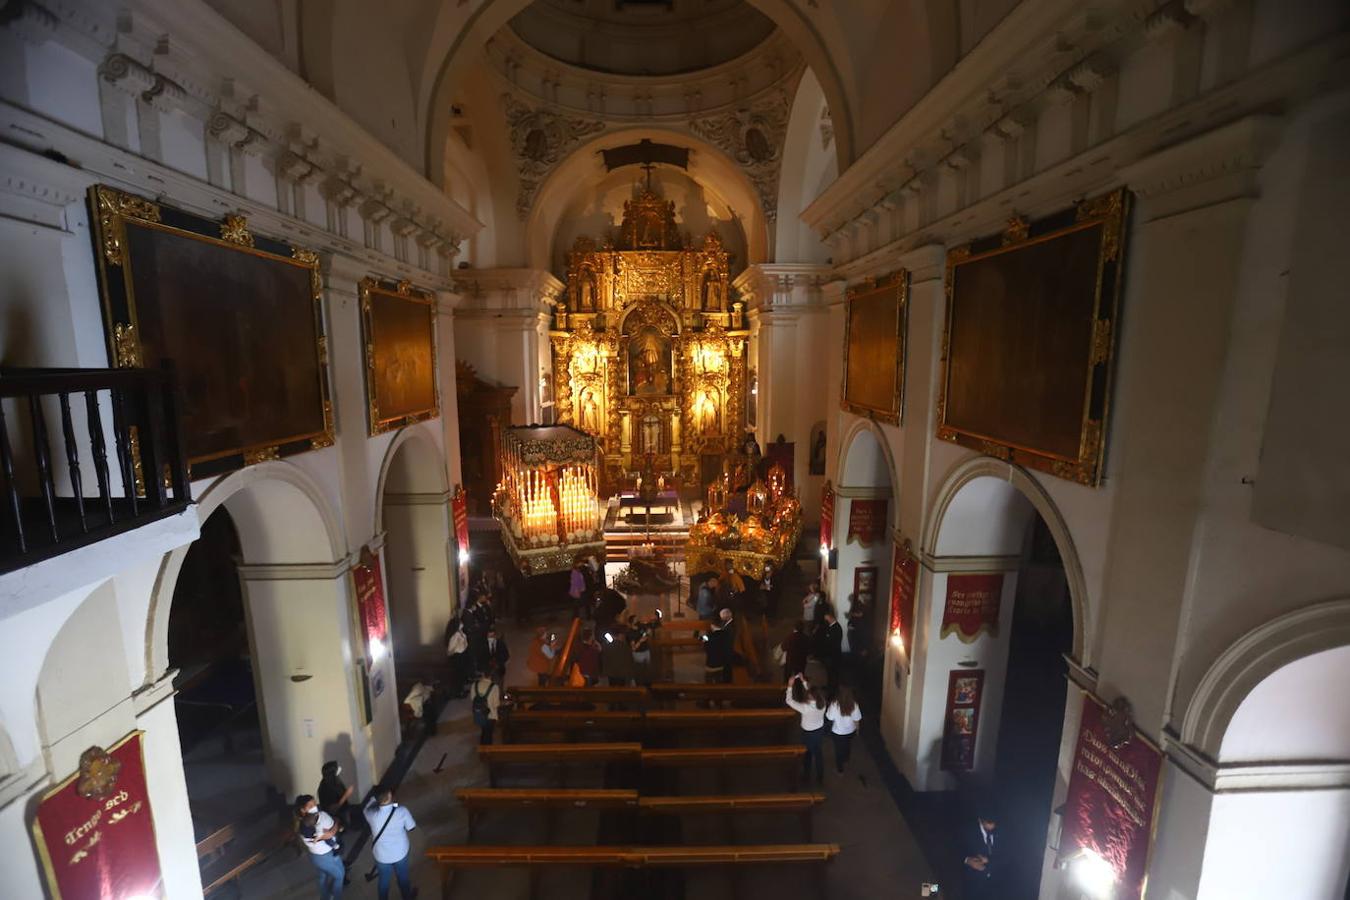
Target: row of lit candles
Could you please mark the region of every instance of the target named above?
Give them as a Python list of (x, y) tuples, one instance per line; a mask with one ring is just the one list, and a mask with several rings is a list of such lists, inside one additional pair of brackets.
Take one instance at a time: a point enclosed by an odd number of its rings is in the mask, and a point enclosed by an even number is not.
[(518, 521), (523, 537), (530, 543), (547, 544), (558, 540), (560, 515), (563, 534), (569, 539), (594, 533), (599, 527), (595, 474), (587, 467), (565, 467), (561, 471), (557, 486), (559, 503), (556, 507), (547, 476), (543, 473), (530, 470), (513, 479), (517, 501)]

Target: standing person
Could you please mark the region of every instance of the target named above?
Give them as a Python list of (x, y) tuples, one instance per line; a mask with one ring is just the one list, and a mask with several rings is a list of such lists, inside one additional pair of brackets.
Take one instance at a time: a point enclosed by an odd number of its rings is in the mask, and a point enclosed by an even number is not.
[(657, 625), (656, 621), (641, 622), (634, 614), (629, 621), (629, 631), (634, 670), (634, 679), (638, 685), (649, 685), (653, 680), (651, 670), (651, 642), (652, 632)]
[(625, 629), (618, 627), (617, 624), (605, 633), (602, 648), (601, 671), (607, 678), (610, 686), (626, 687), (631, 683), (634, 668), (632, 651), (628, 641), (628, 635)]
[(718, 578), (714, 575), (706, 579), (701, 585), (698, 591), (696, 601), (696, 611), (700, 620), (711, 621), (715, 619), (717, 611), (717, 593), (719, 585)]
[(469, 641), (459, 617), (451, 620), (448, 630), (446, 651), (450, 673), (450, 689), (454, 697), (466, 697), (471, 676), (472, 660), (469, 652)]
[(807, 594), (802, 598), (802, 621), (813, 624), (816, 620), (818, 604), (823, 600), (819, 580), (814, 580), (810, 583)]
[(486, 673), (498, 670), (505, 673), (507, 663), (510, 657), (510, 652), (505, 640), (501, 637), (496, 628), (491, 626), (479, 642), (476, 654), (477, 672)]
[(995, 862), (995, 834), (997, 826), (996, 818), (991, 811), (985, 810), (975, 817), (975, 821), (962, 826), (963, 866), (963, 896), (971, 900), (994, 900), (997, 896), (997, 868)]
[(572, 601), (573, 613), (574, 618), (583, 618), (587, 612), (585, 598), (592, 594), (588, 588), (589, 562), (579, 559), (574, 563), (569, 576), (569, 587), (568, 594)]
[(810, 647), (810, 642), (806, 632), (807, 624), (803, 621), (799, 621), (794, 626), (793, 630), (784, 640), (781, 645), (784, 656), (784, 683), (790, 682), (793, 675), (804, 674)]
[(500, 692), (497, 670), (486, 670), (479, 676), (472, 689), (471, 707), (474, 723), (480, 728), (480, 745), (489, 745), (493, 743), (495, 727), (498, 720), (500, 700)]
[(705, 682), (710, 683), (730, 683), (732, 678), (732, 669), (734, 658), (734, 635), (730, 610), (723, 609), (720, 615), (722, 620), (703, 636), (705, 647)]
[(542, 686), (547, 685), (551, 675), (557, 648), (556, 635), (550, 635), (546, 627), (541, 626), (536, 629), (536, 635), (531, 645), (527, 659), (527, 668), (537, 676), (537, 685)]
[(351, 827), (352, 823), (349, 814), (348, 803), (354, 788), (345, 784), (340, 777), (341, 767), (337, 761), (326, 761), (321, 768), (322, 778), (317, 790), (318, 802), (320, 809), (327, 813), (337, 822), (345, 827)]
[(296, 807), (299, 818), (298, 834), (317, 872), (320, 900), (335, 900), (341, 896), (346, 878), (346, 871), (338, 846), (337, 836), (339, 826), (330, 815), (320, 810), (314, 798), (307, 794), (297, 798)]
[(818, 633), (817, 657), (826, 669), (829, 684), (832, 688), (838, 684), (839, 673), (842, 651), (843, 630), (835, 618), (833, 611), (826, 611), (824, 618), (824, 626)]
[(401, 897), (405, 900), (414, 900), (418, 893), (411, 885), (408, 862), (410, 842), (406, 834), (415, 829), (417, 824), (409, 811), (395, 802), (392, 788), (385, 785), (378, 786), (364, 808), (365, 818), (373, 836), (372, 851), (378, 872), (378, 900), (389, 900), (391, 875), (397, 877)]
[(817, 783), (824, 784), (823, 742), (825, 731), (825, 714), (826, 706), (822, 692), (811, 687), (802, 674), (792, 676), (787, 689), (785, 703), (799, 713), (802, 742), (806, 748), (806, 754), (803, 759), (803, 779), (809, 781), (813, 767)]
[(582, 634), (581, 640), (576, 645), (573, 652), (573, 660), (582, 675), (586, 680), (587, 686), (594, 686), (597, 682), (600, 674), (602, 649), (596, 639), (593, 629), (587, 627)]
[(835, 700), (830, 703), (825, 713), (825, 718), (831, 722), (831, 738), (834, 746), (837, 774), (843, 774), (851, 754), (851, 744), (862, 716), (851, 689), (845, 685), (838, 688)]

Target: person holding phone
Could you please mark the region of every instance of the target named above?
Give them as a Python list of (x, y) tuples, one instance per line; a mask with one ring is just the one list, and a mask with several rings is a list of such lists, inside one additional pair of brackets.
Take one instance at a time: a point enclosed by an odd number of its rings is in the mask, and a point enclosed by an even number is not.
[(527, 658), (527, 668), (536, 675), (538, 685), (542, 687), (548, 684), (556, 657), (557, 649), (557, 634), (550, 634), (545, 626), (540, 626), (536, 630)]

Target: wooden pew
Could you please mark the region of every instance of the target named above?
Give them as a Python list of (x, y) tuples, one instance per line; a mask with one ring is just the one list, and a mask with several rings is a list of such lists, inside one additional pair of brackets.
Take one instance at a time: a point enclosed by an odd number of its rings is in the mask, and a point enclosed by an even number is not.
[(598, 732), (631, 734), (641, 732), (644, 726), (643, 712), (637, 711), (513, 710), (501, 717), (504, 740), (509, 744), (520, 732), (561, 732), (567, 734), (591, 733)]
[[(715, 846), (608, 847), (604, 846), (492, 846), (474, 847), (454, 845), (430, 847), (425, 855), (440, 866), (442, 877), (442, 900), (449, 900), (454, 870), (465, 868), (528, 867), (532, 869), (548, 866), (664, 869), (715, 866), (741, 866), (771, 864), (821, 864), (830, 862), (841, 851), (837, 844), (807, 844)], [(531, 872), (531, 895), (536, 896), (538, 888), (537, 873)], [(823, 870), (817, 870), (820, 892), (823, 897)]]
[(242, 854), (235, 856), (221, 856), (204, 864), (201, 870), (203, 894), (209, 896), (234, 881), (248, 871), (264, 862), (274, 853), (294, 841), (294, 828), (288, 822), (268, 832), (250, 846), (245, 847)]
[(661, 701), (717, 701), (743, 705), (766, 706), (783, 706), (787, 686), (775, 684), (708, 684), (661, 682), (651, 685), (649, 689), (654, 700)]
[(682, 796), (651, 796), (638, 798), (639, 811), (644, 814), (676, 816), (683, 815), (749, 813), (798, 813), (802, 824), (804, 839), (809, 842), (813, 840), (812, 810), (826, 800), (824, 793), (777, 793), (775, 794)]
[(627, 704), (637, 707), (644, 707), (650, 700), (650, 693), (644, 687), (624, 687), (602, 686), (576, 688), (556, 686), (543, 687), (527, 686), (517, 686), (506, 689), (506, 698), (518, 704)]
[(805, 748), (801, 745), (765, 746), (710, 748), (643, 749), (640, 760), (645, 768), (672, 769), (688, 767), (710, 767), (714, 768), (779, 766), (789, 771), (793, 791), (798, 789)]
[(521, 764), (562, 767), (570, 765), (591, 765), (612, 762), (640, 762), (642, 749), (639, 743), (550, 743), (546, 744), (510, 744), (479, 746), (478, 751), (480, 759), (488, 766), (490, 786), (496, 788), (499, 766), (509, 764)]
[(547, 830), (550, 835), (553, 831), (553, 812), (562, 809), (636, 809), (638, 805), (638, 791), (619, 789), (555, 789), (472, 788), (456, 790), (456, 796), (469, 813), (468, 842), (472, 842), (474, 833), (483, 813), (488, 810), (545, 810), (549, 817)]
[(785, 707), (778, 709), (681, 710), (653, 710), (646, 713), (644, 723), (649, 730), (675, 730), (765, 728), (783, 727), (797, 722), (797, 712)]

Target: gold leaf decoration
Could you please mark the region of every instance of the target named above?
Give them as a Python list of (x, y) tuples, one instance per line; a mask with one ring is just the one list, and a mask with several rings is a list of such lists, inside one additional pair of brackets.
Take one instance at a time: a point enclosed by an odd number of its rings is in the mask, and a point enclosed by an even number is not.
[(221, 236), (222, 240), (242, 246), (249, 247), (254, 247), (254, 238), (248, 227), (246, 217), (239, 215), (227, 215), (221, 227)]

